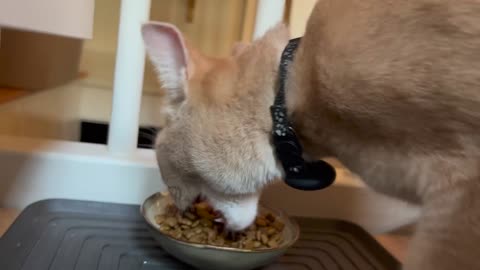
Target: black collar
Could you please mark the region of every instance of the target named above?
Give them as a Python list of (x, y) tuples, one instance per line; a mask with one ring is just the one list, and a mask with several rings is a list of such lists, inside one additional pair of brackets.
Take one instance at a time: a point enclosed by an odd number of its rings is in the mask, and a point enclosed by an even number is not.
[(336, 176), (334, 168), (329, 164), (323, 161), (307, 162), (303, 159), (303, 149), (288, 118), (287, 110), (285, 100), (285, 83), (287, 78), (289, 65), (293, 60), (295, 52), (300, 42), (301, 38), (297, 38), (289, 41), (281, 56), (278, 75), (278, 89), (273, 106), (270, 107), (273, 122), (272, 135), (277, 158), (282, 164), (285, 174), (285, 182), (290, 186), (296, 189), (305, 190), (316, 190), (325, 188), (329, 186), (333, 183)]

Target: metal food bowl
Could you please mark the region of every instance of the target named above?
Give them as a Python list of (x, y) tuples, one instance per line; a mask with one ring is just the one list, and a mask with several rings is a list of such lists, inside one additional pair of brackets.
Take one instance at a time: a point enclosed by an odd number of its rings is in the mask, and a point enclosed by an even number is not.
[(222, 247), (205, 244), (199, 244), (178, 240), (160, 231), (159, 226), (155, 221), (155, 216), (164, 213), (167, 205), (173, 203), (171, 197), (166, 194), (156, 193), (145, 200), (141, 208), (141, 212), (149, 226), (153, 236), (166, 252), (178, 259), (198, 269), (207, 270), (221, 269), (238, 270), (248, 270), (253, 269), (273, 263), (279, 257), (284, 254), (286, 250), (296, 242), (299, 236), (299, 227), (295, 221), (289, 218), (281, 211), (259, 204), (259, 213), (268, 212), (273, 213), (285, 226), (283, 232), (283, 243), (278, 247), (258, 250), (254, 250), (226, 247)]

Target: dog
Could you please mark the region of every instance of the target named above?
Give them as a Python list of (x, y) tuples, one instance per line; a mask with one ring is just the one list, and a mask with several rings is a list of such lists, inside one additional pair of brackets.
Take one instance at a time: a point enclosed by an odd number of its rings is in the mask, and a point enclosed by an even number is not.
[[(422, 206), (422, 213), (403, 268), (409, 270), (480, 269), (480, 133), (480, 5), (479, 0), (318, 0), (285, 79), (288, 115), (308, 158), (335, 157), (376, 191)], [(254, 221), (261, 189), (285, 175), (272, 143), (272, 119), (270, 108), (276, 95), (281, 54), (290, 39), (287, 27), (281, 23), (250, 44), (237, 44), (229, 57), (217, 58), (204, 55), (191, 45), (173, 25), (161, 23), (147, 23), (141, 28), (147, 53), (167, 94), (166, 103), (167, 124), (156, 139), (156, 153), (161, 174), (179, 208), (185, 211), (198, 196), (204, 197), (224, 216), (227, 228), (234, 231), (242, 230)]]

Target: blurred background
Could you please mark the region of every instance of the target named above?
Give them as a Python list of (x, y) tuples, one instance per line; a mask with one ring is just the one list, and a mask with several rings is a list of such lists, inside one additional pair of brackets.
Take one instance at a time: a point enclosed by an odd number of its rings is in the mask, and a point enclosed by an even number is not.
[[(1, 35), (0, 52), (0, 135), (9, 135), (106, 144), (112, 106), (112, 95), (120, 6), (121, 1), (117, 0), (85, 1), (81, 7), (57, 6), (59, 1), (49, 0), (44, 2), (36, 13), (41, 13), (48, 6), (48, 2), (55, 6), (54, 12), (36, 17), (64, 16), (65, 24), (48, 25), (44, 26), (27, 18), (23, 29), (7, 27), (0, 28)], [(257, 0), (153, 0), (151, 4), (150, 20), (174, 23), (192, 42), (205, 53), (215, 56), (227, 55), (235, 41), (251, 42), (253, 35), (257, 4)], [(155, 132), (162, 127), (164, 121), (161, 111), (163, 92), (157, 82), (150, 63), (146, 61), (140, 118), (139, 147), (150, 147)], [(286, 2), (284, 22), (288, 24), (294, 36), (301, 36), (306, 22), (315, 0), (290, 0)], [(0, 27), (2, 18), (5, 21), (17, 11), (30, 16), (21, 5), (22, 1), (17, 1), (17, 6), (13, 6), (14, 0), (0, 0)], [(79, 16), (79, 10), (87, 15)], [(42, 23), (47, 20), (38, 20)]]

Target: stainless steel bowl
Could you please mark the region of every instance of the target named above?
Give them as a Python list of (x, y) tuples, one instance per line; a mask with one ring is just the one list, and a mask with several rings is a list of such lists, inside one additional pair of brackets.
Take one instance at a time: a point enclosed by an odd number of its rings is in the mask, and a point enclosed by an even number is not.
[(149, 226), (153, 236), (159, 243), (165, 251), (180, 260), (198, 269), (207, 270), (227, 269), (232, 270), (246, 270), (253, 269), (273, 263), (279, 257), (292, 245), (298, 240), (299, 234), (299, 228), (296, 222), (289, 218), (281, 211), (260, 205), (259, 212), (269, 211), (278, 217), (285, 225), (283, 233), (284, 241), (279, 247), (275, 248), (259, 250), (253, 250), (214, 246), (205, 244), (196, 244), (178, 240), (161, 232), (155, 221), (155, 216), (164, 213), (166, 205), (172, 203), (171, 197), (166, 194), (157, 193), (147, 198), (141, 208), (141, 212)]

